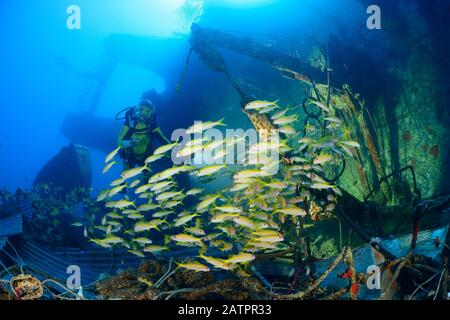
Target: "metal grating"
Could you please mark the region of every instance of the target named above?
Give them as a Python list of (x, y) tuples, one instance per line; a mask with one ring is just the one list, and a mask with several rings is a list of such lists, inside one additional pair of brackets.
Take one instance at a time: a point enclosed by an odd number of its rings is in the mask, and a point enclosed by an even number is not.
[(81, 270), (81, 282), (83, 286), (90, 284), (96, 280), (99, 273), (88, 266), (84, 264), (81, 264), (76, 261), (67, 259), (32, 241), (18, 240), (14, 244), (18, 253), (25, 265), (31, 269), (38, 270), (45, 274), (60, 280), (63, 281), (69, 276), (66, 272), (68, 267), (72, 265), (78, 265)]
[(1, 251), (4, 247), (6, 243), (7, 239), (7, 237), (0, 237), (0, 249)]
[(22, 221), (22, 216), (21, 212), (16, 214), (10, 217), (0, 220), (0, 236), (8, 236), (17, 235), (21, 234), (23, 230)]
[(23, 217), (27, 220), (28, 220), (32, 219), (33, 215), (32, 203), (31, 200), (27, 199), (28, 200), (24, 200), (19, 203), (18, 202), (18, 206), (21, 210)]
[[(55, 278), (63, 280), (67, 278), (66, 270), (68, 266), (73, 265), (79, 266), (81, 271), (81, 282), (83, 286), (90, 284), (96, 280), (103, 273), (114, 273), (120, 269), (125, 269), (139, 266), (143, 259), (135, 256), (129, 253), (125, 250), (117, 250), (113, 251), (101, 249), (96, 249), (87, 251), (70, 248), (60, 248), (53, 251), (42, 246), (32, 241), (20, 239), (14, 243), (15, 247), (26, 266), (44, 273)], [(183, 249), (179, 251), (174, 252), (167, 256), (174, 255), (180, 258), (191, 254), (190, 250)]]

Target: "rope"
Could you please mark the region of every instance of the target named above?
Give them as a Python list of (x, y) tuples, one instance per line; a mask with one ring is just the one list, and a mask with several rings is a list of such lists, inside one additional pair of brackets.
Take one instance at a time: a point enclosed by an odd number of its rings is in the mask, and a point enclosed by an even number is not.
[(444, 268), (441, 273), (441, 274), (438, 284), (435, 294), (433, 298), (433, 300), (437, 300), (436, 299), (439, 293), (440, 288), (442, 283), (443, 277), (445, 273), (446, 270)]
[(18, 265), (19, 265), (19, 267), (21, 271), (22, 274), (23, 272), (23, 271), (20, 261), (19, 261), (14, 257), (7, 252), (6, 250), (2, 249), (1, 251), (6, 255), (15, 263)]
[(171, 258), (169, 262), (168, 268), (165, 274), (155, 283), (154, 287), (157, 288), (168, 278), (178, 270), (178, 268), (176, 268), (172, 271), (173, 258)]
[[(25, 264), (24, 262), (18, 253), (18, 252), (12, 243), (8, 240), (7, 239), (7, 244), (12, 248), (18, 260), (18, 261), (19, 266), (22, 274), (23, 272), (24, 274), (23, 267)], [(5, 250), (4, 252), (6, 253)]]
[(184, 83), (191, 57), (192, 55), (193, 49), (192, 46), (189, 50), (184, 66), (183, 65), (183, 70), (177, 83), (176, 88), (176, 94), (179, 94)]
[(10, 272), (9, 270), (4, 263), (0, 260), (0, 264), (7, 273), (12, 277), (14, 277)]
[[(46, 288), (51, 292), (49, 288), (46, 286), (44, 285), (48, 282), (55, 284), (66, 290), (66, 291), (61, 294), (57, 295), (56, 295), (52, 293), (53, 296), (57, 298), (66, 299), (66, 300), (70, 298), (65, 298), (63, 297), (65, 294), (70, 293), (79, 299), (83, 300), (87, 300), (85, 298), (72, 291), (62, 284), (52, 279), (47, 279), (42, 282), (42, 285)], [(70, 300), (72, 300), (71, 298)]]
[(412, 299), (417, 292), (418, 290), (422, 288), (423, 290), (423, 286), (430, 282), (432, 280), (441, 273), (439, 272), (435, 274), (429, 278), (429, 279), (422, 283), (418, 285), (418, 286), (413, 292), (409, 298), (408, 300), (412, 300)]

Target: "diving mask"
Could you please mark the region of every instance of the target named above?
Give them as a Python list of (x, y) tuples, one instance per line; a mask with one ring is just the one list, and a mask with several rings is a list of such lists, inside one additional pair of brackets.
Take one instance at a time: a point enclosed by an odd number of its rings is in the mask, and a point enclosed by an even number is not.
[(148, 121), (152, 119), (154, 111), (153, 107), (149, 106), (138, 106), (136, 109), (135, 113), (135, 117), (141, 121), (147, 122)]

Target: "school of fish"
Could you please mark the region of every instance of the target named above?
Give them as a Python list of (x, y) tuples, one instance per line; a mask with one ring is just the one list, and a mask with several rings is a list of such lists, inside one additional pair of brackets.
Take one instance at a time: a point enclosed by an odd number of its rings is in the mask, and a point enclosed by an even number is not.
[[(327, 172), (332, 172), (339, 168), (343, 158), (354, 156), (360, 146), (356, 141), (352, 141), (346, 128), (332, 106), (316, 101), (310, 103), (322, 111), (323, 124), (301, 123), (298, 110), (280, 107), (277, 101), (254, 101), (245, 106), (246, 110), (267, 115), (280, 132), (279, 144), (270, 141), (257, 143), (246, 151), (246, 159), (277, 148), (285, 151), (277, 162), (228, 164), (219, 163), (200, 167), (182, 163), (159, 172), (153, 172), (150, 165), (166, 156), (189, 157), (205, 150), (215, 150), (215, 160), (224, 159), (228, 149), (223, 147), (237, 143), (239, 139), (224, 139), (220, 141), (211, 141), (205, 138), (192, 140), (187, 143), (172, 143), (158, 148), (146, 160), (143, 166), (126, 170), (112, 181), (109, 189), (100, 192), (96, 200), (106, 208), (104, 214), (95, 226), (84, 226), (85, 236), (94, 243), (105, 248), (120, 246), (127, 248), (129, 252), (143, 258), (147, 255), (173, 251), (183, 247), (191, 247), (195, 253), (187, 260), (177, 262), (178, 267), (205, 273), (213, 269), (240, 270), (255, 259), (258, 254), (287, 248), (292, 240), (286, 237), (287, 226), (295, 225), (306, 229), (315, 221), (332, 214), (337, 199), (341, 194), (340, 188), (325, 178)], [(227, 175), (232, 182), (228, 187), (214, 193), (205, 188), (180, 186), (178, 177), (182, 174), (187, 174), (200, 182), (217, 180)], [(221, 120), (216, 122), (197, 123), (186, 130), (189, 135), (225, 125)], [(106, 157), (103, 173), (107, 174), (117, 162), (120, 146)], [(271, 170), (275, 164), (279, 170)]]

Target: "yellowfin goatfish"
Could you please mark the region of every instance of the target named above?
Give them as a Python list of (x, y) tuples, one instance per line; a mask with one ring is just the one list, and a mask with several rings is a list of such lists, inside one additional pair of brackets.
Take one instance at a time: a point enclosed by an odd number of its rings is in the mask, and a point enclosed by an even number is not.
[(182, 166), (176, 166), (165, 170), (154, 175), (149, 179), (149, 183), (155, 183), (166, 179), (176, 175), (180, 173), (189, 171), (193, 169), (193, 167), (191, 166), (184, 165)]
[(112, 197), (111, 198), (118, 194), (124, 189), (125, 189), (126, 186), (124, 185), (120, 185), (110, 190), (108, 194), (108, 197)]
[(121, 201), (114, 202), (113, 207), (119, 209), (123, 209), (131, 206), (135, 207), (135, 206), (134, 202), (131, 202), (127, 200), (119, 200)]
[(98, 195), (96, 200), (99, 202), (100, 202), (106, 199), (108, 195), (109, 191), (110, 190), (104, 190), (100, 192), (99, 195)]
[(274, 189), (284, 189), (288, 187), (288, 184), (284, 182), (280, 181), (272, 181), (274, 182), (265, 183), (264, 185), (267, 187)]
[(128, 214), (127, 217), (130, 219), (134, 220), (138, 220), (144, 218), (144, 215), (137, 213), (130, 213), (132, 214)]
[(152, 194), (150, 193), (142, 193), (137, 196), (141, 199), (148, 199), (152, 197)]
[(152, 215), (153, 217), (158, 218), (164, 217), (169, 215), (170, 214), (174, 212), (172, 211), (159, 211), (161, 212), (157, 212)]
[(206, 272), (210, 271), (209, 267), (206, 266), (196, 261), (192, 261), (194, 262), (184, 263), (177, 263), (179, 267), (199, 272)]
[(296, 115), (291, 115), (293, 116), (284, 116), (277, 119), (272, 122), (276, 125), (286, 125), (294, 122), (298, 119)]
[(283, 110), (278, 112), (273, 115), (272, 114), (271, 120), (275, 120), (285, 115), (289, 109), (287, 108)]
[(81, 227), (84, 225), (80, 222), (75, 222), (71, 224), (72, 226), (77, 227)]
[(215, 233), (213, 233), (206, 235), (208, 236), (203, 237), (203, 240), (206, 241), (211, 241), (221, 236), (223, 234), (219, 232)]
[(348, 146), (358, 148), (360, 148), (360, 144), (354, 141), (340, 141), (341, 146), (342, 144)]
[(290, 126), (286, 126), (279, 128), (279, 130), (280, 132), (285, 134), (288, 135), (295, 135), (297, 133), (295, 129), (296, 128), (294, 128)]
[(137, 209), (138, 211), (143, 212), (153, 210), (159, 208), (159, 205), (148, 203), (149, 204), (144, 204), (140, 205)]
[(320, 182), (316, 183), (313, 183), (310, 187), (313, 189), (322, 190), (327, 189), (331, 189), (335, 187), (335, 186), (325, 182), (320, 183)]
[(271, 235), (267, 236), (264, 236), (253, 239), (256, 241), (262, 242), (266, 242), (271, 243), (280, 242), (284, 240), (283, 236), (279, 235)]
[(135, 250), (128, 250), (129, 253), (130, 251), (130, 253), (139, 257), (144, 258), (145, 256), (141, 251)]
[(277, 105), (278, 101), (269, 101), (257, 100), (249, 103), (243, 108), (246, 110), (258, 110), (270, 107), (271, 106)]
[(214, 196), (209, 196), (207, 197), (203, 200), (197, 205), (197, 211), (200, 211), (208, 207), (214, 203), (219, 197), (220, 196), (216, 195)]
[(264, 108), (258, 110), (260, 111), (257, 111), (261, 114), (264, 114), (269, 113), (273, 111), (278, 108), (279, 108), (279, 106), (275, 104), (274, 105), (268, 106)]
[(254, 229), (256, 229), (256, 226), (254, 222), (248, 218), (246, 217), (240, 216), (236, 216), (238, 217), (234, 217), (233, 220), (236, 224), (249, 228)]
[(323, 103), (315, 100), (311, 100), (312, 103), (317, 106), (321, 109), (328, 113), (330, 112), (329, 108)]
[(121, 148), (120, 146), (118, 147), (109, 154), (105, 159), (105, 163), (107, 163), (111, 161), (117, 154), (120, 150)]
[(203, 143), (209, 141), (207, 138), (199, 138), (201, 139), (197, 139), (191, 140), (187, 142), (186, 143), (183, 147), (190, 147), (194, 146), (203, 145)]
[(111, 248), (112, 246), (112, 245), (102, 241), (101, 239), (89, 239), (89, 241), (93, 242), (98, 245), (104, 248)]
[(194, 146), (186, 147), (180, 150), (176, 153), (176, 157), (185, 157), (190, 156), (203, 150), (203, 146), (201, 145), (198, 145)]
[(113, 227), (118, 227), (122, 225), (120, 222), (114, 221), (109, 221), (108, 220), (107, 225), (115, 226)]
[(202, 236), (206, 235), (206, 232), (203, 230), (197, 227), (192, 227), (188, 228), (185, 228), (185, 231), (193, 234), (198, 236)]
[(305, 137), (301, 138), (298, 142), (302, 144), (310, 144), (314, 141), (310, 138), (308, 137)]
[(211, 165), (213, 166), (209, 166), (199, 169), (196, 173), (195, 171), (195, 175), (199, 177), (208, 176), (216, 173), (226, 167), (225, 165)]
[(156, 161), (164, 157), (166, 155), (162, 154), (155, 154), (150, 156), (145, 160), (145, 164), (147, 165)]
[(245, 189), (249, 187), (249, 184), (237, 184), (235, 185), (228, 191), (233, 192), (237, 192)]
[(102, 173), (105, 174), (111, 169), (113, 165), (117, 164), (117, 162), (115, 161), (113, 162), (107, 163), (103, 169)]
[(337, 124), (341, 124), (342, 122), (341, 120), (335, 117), (325, 117), (324, 119), (330, 122), (336, 123)]
[(304, 209), (297, 207), (285, 207), (287, 208), (283, 208), (276, 211), (277, 212), (284, 214), (295, 216), (302, 216), (302, 217), (307, 215), (307, 213)]
[(232, 206), (215, 206), (215, 210), (216, 209), (223, 212), (228, 213), (238, 213), (242, 212), (242, 209), (238, 207)]
[(185, 224), (197, 216), (199, 216), (196, 214), (190, 214), (192, 215), (183, 216), (175, 220), (174, 226), (177, 227), (181, 226)]
[(171, 186), (175, 184), (175, 182), (168, 180), (170, 181), (164, 181), (151, 185), (153, 186), (149, 189), (154, 192), (155, 192), (160, 190), (169, 186)]
[(134, 231), (137, 232), (147, 231), (153, 229), (159, 230), (158, 227), (166, 221), (158, 219), (153, 219), (155, 220), (147, 221), (140, 221), (136, 223), (134, 227)]
[(224, 222), (228, 220), (232, 220), (236, 217), (238, 217), (238, 214), (222, 213), (221, 214), (217, 214), (213, 216), (212, 217), (210, 221), (212, 222), (210, 223), (220, 223)]
[(152, 244), (152, 240), (144, 237), (139, 237), (141, 238), (136, 238), (131, 241), (136, 242), (143, 245)]
[(121, 215), (114, 212), (110, 212), (112, 213), (108, 213), (107, 216), (113, 219), (121, 219), (124, 217), (122, 216)]
[(282, 143), (267, 141), (269, 142), (261, 142), (257, 144), (251, 146), (250, 151), (252, 153), (259, 153), (272, 150), (279, 150), (283, 145)]
[(182, 194), (182, 192), (166, 192), (159, 194), (156, 198), (157, 201), (160, 202), (170, 199)]
[(256, 258), (255, 255), (248, 253), (247, 253), (244, 252), (239, 254), (231, 256), (231, 257), (225, 260), (228, 263), (246, 263), (252, 261)]
[(244, 170), (236, 173), (233, 177), (234, 180), (238, 180), (247, 178), (264, 176), (265, 174), (264, 172), (259, 170), (260, 169), (247, 169), (249, 170)]
[(155, 150), (153, 154), (156, 155), (164, 154), (165, 153), (173, 149), (178, 143), (171, 143), (173, 144), (168, 144), (160, 147)]
[(134, 180), (131, 184), (130, 182), (130, 185), (127, 187), (130, 188), (134, 188), (141, 183), (141, 180), (139, 179)]
[(198, 189), (199, 188), (195, 189), (192, 189), (187, 192), (186, 193), (187, 196), (194, 196), (202, 193), (203, 191), (203, 189)]
[[(245, 250), (249, 252), (249, 248), (247, 247), (253, 247), (261, 249), (275, 249), (276, 247), (276, 243), (265, 242), (252, 241), (248, 242)], [(257, 251), (259, 250), (254, 250)]]
[(149, 190), (150, 188), (151, 190), (152, 184), (147, 184), (139, 187), (135, 190), (135, 194), (141, 194)]
[(121, 175), (121, 177), (127, 180), (140, 174), (144, 172), (145, 170), (150, 171), (151, 171), (147, 166), (143, 166), (141, 167), (135, 168), (124, 171)]
[(124, 242), (124, 239), (121, 238), (117, 236), (111, 235), (110, 235), (105, 238), (100, 240), (101, 242), (113, 245), (116, 244)]
[(183, 204), (181, 201), (173, 200), (171, 201), (169, 201), (163, 204), (165, 205), (161, 206), (165, 209), (171, 209)]
[(122, 178), (119, 178), (111, 182), (110, 186), (113, 187), (123, 184), (125, 181), (125, 179), (121, 177)]
[(313, 160), (313, 164), (317, 165), (326, 163), (332, 160), (333, 158), (334, 157), (330, 154), (322, 153)]
[(231, 268), (229, 264), (224, 261), (224, 260), (212, 257), (206, 256), (201, 254), (201, 255), (198, 256), (210, 264), (217, 268), (225, 270), (230, 270)]
[(217, 126), (226, 126), (223, 122), (224, 119), (222, 119), (216, 122), (199, 122), (188, 128), (186, 131), (187, 134), (193, 134), (202, 132), (213, 128)]
[(260, 231), (255, 231), (250, 234), (258, 237), (271, 236), (279, 236), (280, 234), (279, 232), (272, 230), (258, 230)]
[(155, 245), (150, 245), (152, 246), (148, 246), (143, 249), (144, 252), (154, 253), (166, 250), (170, 250), (165, 246)]
[(172, 236), (171, 235), (171, 239), (177, 242), (186, 243), (198, 243), (202, 241), (202, 240), (193, 236), (186, 234), (180, 234)]

